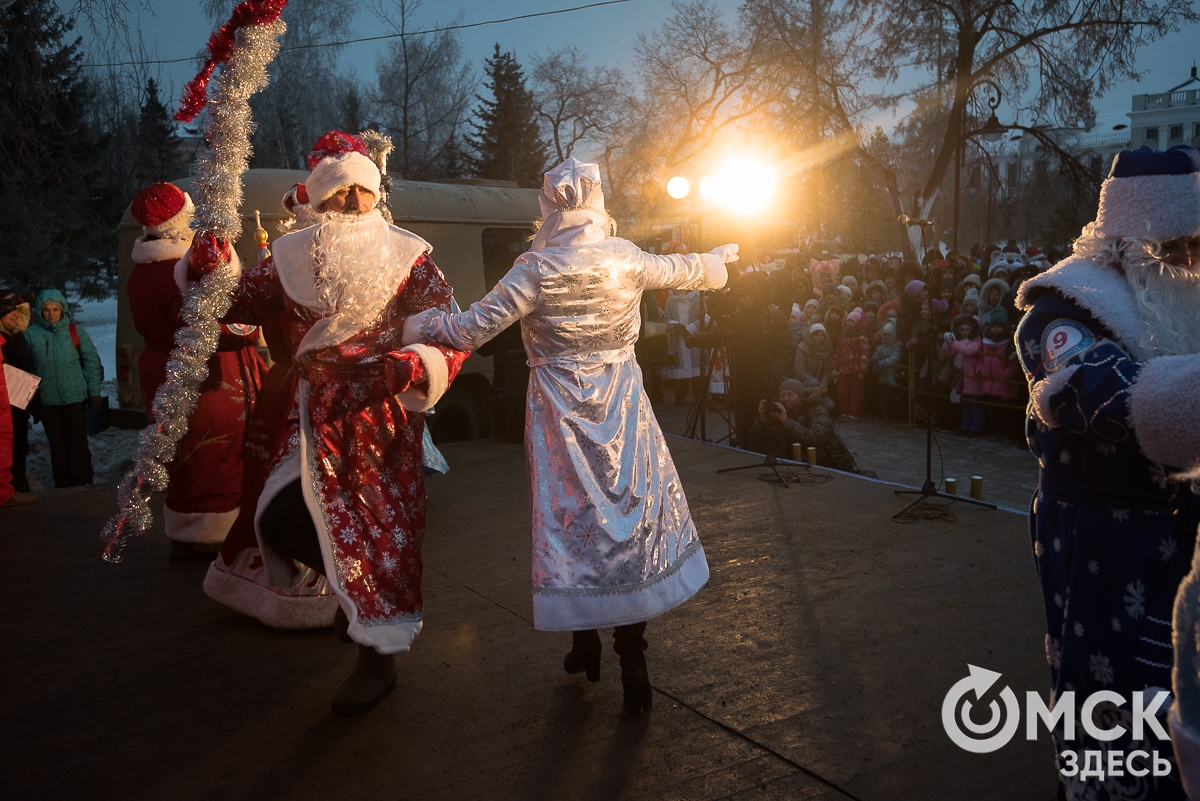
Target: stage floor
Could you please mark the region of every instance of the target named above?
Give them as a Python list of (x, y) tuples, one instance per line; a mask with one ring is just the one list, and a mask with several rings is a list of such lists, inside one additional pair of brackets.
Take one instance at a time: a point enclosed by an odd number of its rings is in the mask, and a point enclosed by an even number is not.
[(1021, 733), (997, 753), (976, 756), (953, 746), (941, 727), (941, 700), (972, 664), (998, 672), (1019, 697), (1048, 686), (1039, 599), (1024, 516), (957, 504), (954, 520), (893, 524), (889, 516), (902, 505), (890, 485), (819, 470), (830, 481), (784, 488), (758, 480), (759, 469), (718, 476), (716, 469), (755, 462), (756, 456), (674, 437), (670, 442), (712, 570), (711, 582), (690, 603), (650, 623), (648, 662), (656, 691), (652, 713), (633, 720), (622, 715), (619, 666), (608, 649), (598, 685), (561, 671), (570, 636), (535, 632), (530, 622), (528, 509), (522, 448), (498, 440), (446, 446), (452, 473), (431, 480), (425, 580), (425, 628), (410, 654), (399, 656), (400, 686), (373, 711), (352, 719), (331, 716), (328, 698), (352, 665), (354, 652), (327, 632), (275, 632), (209, 601), (201, 591), (205, 563), (170, 564), (161, 530), (132, 545), (122, 566), (102, 563), (97, 533), (116, 505), (112, 488), (43, 493), (38, 506), (0, 511), (0, 540), (10, 567), (0, 669), (6, 797), (170, 798), (687, 799), (1054, 799), (1055, 775), (1048, 737), (1026, 743)]

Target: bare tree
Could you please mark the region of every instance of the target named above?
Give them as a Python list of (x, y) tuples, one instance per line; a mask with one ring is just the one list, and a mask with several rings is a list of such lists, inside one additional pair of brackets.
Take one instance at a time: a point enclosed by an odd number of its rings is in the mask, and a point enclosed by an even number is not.
[(391, 42), (376, 64), (377, 86), (372, 96), (375, 118), (371, 121), (391, 136), (395, 147), (390, 163), (399, 177), (416, 180), (438, 177), (457, 177), (458, 167), (460, 131), (468, 115), (477, 82), (470, 64), (464, 60), (458, 37), (449, 31), (426, 34), (410, 33), (410, 22), (422, 5), (420, 0), (375, 1), (372, 11), (400, 37)]
[(983, 78), (995, 81), (1018, 106), (1022, 98), (1035, 119), (1075, 123), (1093, 113), (1091, 101), (1116, 82), (1137, 77), (1134, 58), (1141, 47), (1200, 18), (1190, 0), (1078, 0), (1072, 3), (1047, 3), (1042, 0), (882, 0), (877, 6), (879, 38), (874, 74), (881, 79), (895, 81), (907, 65), (923, 70), (929, 79), (912, 94), (920, 106), (941, 111), (944, 126), (936, 140), (935, 157), (922, 186), (916, 192), (911, 213), (922, 218), (930, 213), (959, 150), (965, 127), (975, 125), (971, 108), (975, 88)]
[[(338, 58), (342, 47), (329, 44), (348, 37), (357, 5), (353, 0), (331, 4), (322, 0), (291, 0), (281, 15), (288, 27), (281, 51), (270, 68), (271, 81), (265, 90), (251, 99), (257, 130), (253, 138), (254, 154), (251, 166), (290, 169), (305, 169), (307, 153), (318, 137), (341, 121), (346, 94), (356, 82), (355, 77), (338, 73)], [(228, 0), (202, 0), (203, 8), (214, 24), (224, 23), (230, 11)]]
[(631, 110), (632, 88), (619, 69), (600, 67), (588, 69), (585, 57), (572, 45), (532, 60), (531, 84), (537, 104), (537, 114), (554, 148), (557, 163), (569, 158), (578, 146), (589, 144), (596, 145), (620, 133), (627, 125)]
[(692, 3), (675, 2), (675, 15), (652, 33), (639, 35), (635, 49), (642, 96), (631, 100), (620, 137), (610, 137), (601, 143), (601, 160), (612, 195), (614, 215), (632, 217), (651, 210), (657, 201), (655, 193), (645, 191), (645, 187), (659, 187), (670, 172), (704, 156), (721, 135), (758, 118), (770, 101), (754, 90), (763, 70), (771, 68), (755, 44), (723, 20), (720, 10), (713, 3), (702, 0)]

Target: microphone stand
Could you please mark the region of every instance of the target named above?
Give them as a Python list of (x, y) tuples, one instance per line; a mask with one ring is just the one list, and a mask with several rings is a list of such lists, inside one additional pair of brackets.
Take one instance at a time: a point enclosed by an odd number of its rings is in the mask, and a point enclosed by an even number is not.
[[(916, 499), (892, 516), (892, 520), (898, 520), (915, 508), (934, 497), (995, 509), (997, 505), (982, 501), (938, 491), (938, 486), (932, 479), (933, 420), (935, 404), (934, 391), (934, 357), (936, 345), (936, 335), (931, 326), (929, 334), (929, 349), (926, 366), (926, 450), (925, 459), (926, 465), (925, 480), (920, 490), (897, 490), (893, 493), (899, 496), (917, 495)], [(921, 227), (922, 252), (927, 252), (926, 227), (933, 229), (932, 221), (912, 219), (902, 214), (898, 219), (901, 224)]]

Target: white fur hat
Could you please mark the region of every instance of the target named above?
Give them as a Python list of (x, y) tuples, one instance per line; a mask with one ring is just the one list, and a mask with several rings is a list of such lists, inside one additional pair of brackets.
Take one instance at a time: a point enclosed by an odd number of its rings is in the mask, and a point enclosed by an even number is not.
[(1097, 235), (1107, 238), (1126, 238), (1147, 237), (1160, 242), (1187, 236), (1200, 235), (1200, 152), (1189, 146), (1175, 146), (1161, 153), (1144, 146), (1135, 150), (1121, 151), (1114, 160), (1109, 174), (1101, 188), (1098, 215), (1093, 227)]
[(363, 140), (357, 135), (331, 130), (318, 139), (308, 157), (308, 165), (311, 171), (310, 175), (304, 183), (308, 196), (314, 208), (319, 207), (332, 195), (340, 189), (355, 185), (368, 189), (378, 200), (381, 181), (381, 175)]

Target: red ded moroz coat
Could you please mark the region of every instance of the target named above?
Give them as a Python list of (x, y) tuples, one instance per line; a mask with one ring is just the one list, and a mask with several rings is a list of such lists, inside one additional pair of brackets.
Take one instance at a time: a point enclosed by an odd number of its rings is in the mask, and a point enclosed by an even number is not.
[[(404, 320), (431, 307), (449, 310), (453, 291), (429, 256), (430, 246), (417, 236), (392, 226), (390, 230), (399, 268), (395, 295), (381, 300), (381, 321), (364, 330), (336, 333), (336, 324), (321, 315), (310, 249), (313, 227), (277, 239), (273, 256), (243, 273), (227, 322), (259, 324), (282, 316), (284, 336), (294, 356), (283, 392), (288, 400), (267, 427), (273, 432), (257, 506), (260, 514), (279, 491), (298, 478), (320, 540), (328, 584), (348, 616), (350, 637), (385, 654), (407, 650), (422, 626), (421, 578), (426, 506), (422, 452), (424, 413), (440, 398), (469, 353), (432, 343), (401, 346)], [(389, 387), (388, 364), (400, 358), (403, 350), (418, 354), (423, 374), (418, 385), (396, 394)], [(296, 566), (267, 547), (258, 537), (264, 564), (274, 586), (287, 587), (294, 583)]]
[[(208, 376), (201, 386), (198, 404), (189, 416), (187, 433), (180, 442), (176, 458), (168, 465), (170, 477), (164, 512), (164, 523), (168, 538), (182, 542), (220, 544), (238, 514), (242, 485), (242, 446), (249, 412), (267, 367), (257, 352), (258, 330), (252, 326), (223, 326), (217, 352), (210, 359)], [(139, 239), (135, 244), (133, 255), (135, 265), (126, 288), (135, 327), (146, 343), (138, 359), (140, 387), (148, 419), (152, 419), (154, 394), (164, 381), (176, 331), (184, 325), (180, 316), (183, 301), (173, 270), (188, 248), (185, 242)]]

